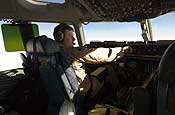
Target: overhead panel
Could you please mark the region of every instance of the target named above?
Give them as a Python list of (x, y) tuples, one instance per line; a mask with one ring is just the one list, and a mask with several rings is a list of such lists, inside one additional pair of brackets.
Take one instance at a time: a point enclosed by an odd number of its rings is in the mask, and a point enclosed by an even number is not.
[(11, 12), (16, 11), (15, 4), (14, 5), (14, 0), (1, 0), (0, 5), (0, 12)]
[(175, 0), (78, 0), (76, 1), (81, 1), (85, 3), (96, 15), (103, 20), (110, 21), (139, 21), (144, 19), (153, 18), (171, 11), (174, 11), (175, 9)]
[[(110, 21), (130, 22), (131, 21), (139, 21), (150, 18), (154, 18), (172, 11), (175, 11), (175, 0), (65, 0), (65, 3), (61, 4), (62, 3), (44, 2), (39, 2), (36, 0), (0, 0), (0, 18), (11, 18), (17, 20), (43, 21), (52, 22), (73, 22), (77, 23), (86, 22)], [(45, 0), (43, 1), (49, 1), (50, 0)], [(58, 0), (53, 0), (56, 1), (60, 1)], [(43, 0), (38, 0), (41, 1)]]

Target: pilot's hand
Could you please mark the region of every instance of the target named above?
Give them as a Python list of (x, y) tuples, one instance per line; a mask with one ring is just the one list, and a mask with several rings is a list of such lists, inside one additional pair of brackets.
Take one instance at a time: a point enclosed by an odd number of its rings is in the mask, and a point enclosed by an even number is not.
[(127, 46), (123, 48), (123, 52), (126, 53), (132, 53), (133, 51), (133, 49), (129, 46)]
[(132, 53), (133, 51), (133, 50), (130, 46), (126, 46), (126, 47), (121, 48), (121, 51), (117, 53), (117, 59), (122, 58), (123, 57), (125, 53)]

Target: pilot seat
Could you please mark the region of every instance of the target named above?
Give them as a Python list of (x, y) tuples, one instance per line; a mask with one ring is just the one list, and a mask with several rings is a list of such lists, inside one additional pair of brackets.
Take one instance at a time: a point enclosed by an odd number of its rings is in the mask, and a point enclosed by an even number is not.
[(68, 114), (68, 112), (75, 113), (75, 106), (73, 102), (73, 100), (75, 93), (79, 90), (78, 83), (76, 76), (71, 66), (70, 65), (68, 60), (66, 56), (60, 51), (59, 46), (53, 39), (48, 38), (45, 36), (39, 36), (39, 37), (32, 39), (28, 40), (26, 45), (27, 55), (26, 59), (29, 60), (32, 64), (32, 68), (36, 69), (33, 71), (34, 73), (32, 77), (39, 79), (43, 82), (44, 86), (49, 98), (47, 114), (50, 115), (59, 115)]

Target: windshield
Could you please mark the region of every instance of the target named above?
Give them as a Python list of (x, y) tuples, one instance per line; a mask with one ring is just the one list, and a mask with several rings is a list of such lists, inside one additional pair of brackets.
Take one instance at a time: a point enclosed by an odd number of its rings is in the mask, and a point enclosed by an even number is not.
[[(100, 42), (107, 41), (143, 41), (141, 27), (140, 28), (140, 23), (136, 22), (124, 22), (126, 23), (116, 22), (96, 22), (94, 23), (90, 23), (86, 25), (83, 25), (85, 35), (86, 43), (88, 43), (91, 41), (102, 41)], [(175, 28), (175, 21), (174, 23), (175, 17), (175, 13), (171, 13), (164, 15), (151, 20), (152, 29), (153, 35), (153, 39), (154, 41), (166, 39), (167, 40), (173, 40), (175, 35), (175, 31), (174, 26)]]
[[(25, 53), (23, 52), (6, 52), (4, 46), (2, 34), (2, 30), (0, 28), (0, 71), (11, 69), (17, 68), (21, 68), (22, 66), (22, 61), (20, 57), (20, 53)], [(4, 22), (0, 21), (0, 25), (2, 25), (2, 23)]]
[[(126, 23), (114, 22), (108, 23), (110, 22), (98, 22), (94, 23), (90, 23), (87, 25), (83, 25), (85, 36), (86, 43), (88, 43), (91, 41), (143, 41), (143, 39), (141, 35), (142, 31), (141, 32), (140, 24), (137, 22), (130, 22)], [(174, 22), (175, 18), (175, 13), (170, 13), (165, 15), (164, 15), (151, 20), (153, 35), (153, 40), (174, 40), (175, 32), (175, 28), (174, 30), (175, 24)], [(26, 53), (24, 52), (6, 52), (4, 48), (4, 44), (3, 42), (1, 28), (0, 31), (0, 71), (22, 67), (22, 61), (20, 57), (20, 53)], [(46, 35), (50, 38), (53, 38), (53, 31), (54, 27), (59, 23), (38, 23), (34, 22), (38, 25), (39, 29), (39, 34), (42, 35)], [(4, 22), (0, 21), (0, 25)], [(77, 40), (76, 42), (76, 46), (78, 46)]]
[(84, 29), (85, 35), (86, 43), (89, 43), (91, 41), (136, 41), (143, 41), (141, 34), (140, 24), (137, 22), (124, 23), (116, 22), (99, 22), (101, 23), (98, 22), (94, 23), (89, 23), (88, 25), (84, 25)]
[(160, 40), (175, 40), (175, 36), (174, 38), (175, 34), (175, 13), (173, 12), (174, 13), (169, 13), (164, 15), (151, 20), (152, 26), (153, 36), (153, 38), (155, 41)]

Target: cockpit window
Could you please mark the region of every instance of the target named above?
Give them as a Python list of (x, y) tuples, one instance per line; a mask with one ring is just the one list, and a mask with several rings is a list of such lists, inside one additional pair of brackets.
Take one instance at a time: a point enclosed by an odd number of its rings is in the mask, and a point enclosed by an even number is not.
[(174, 13), (169, 13), (156, 18), (151, 20), (152, 25), (153, 39), (153, 40), (157, 41), (155, 40), (175, 40), (175, 28), (174, 30), (175, 24), (175, 13), (173, 12)]
[(34, 1), (43, 2), (56, 3), (61, 3), (61, 4), (65, 3), (65, 0), (32, 0)]
[[(86, 25), (82, 26), (84, 27), (85, 39), (87, 44), (88, 43), (91, 41), (102, 41), (100, 42), (107, 41), (143, 41), (141, 28), (140, 23), (136, 22), (127, 22), (123, 23), (119, 22), (97, 22), (95, 23), (90, 23)], [(153, 36), (153, 41), (162, 40), (175, 40), (174, 34), (175, 36), (175, 31), (174, 26), (175, 28), (175, 21), (174, 23), (175, 17), (175, 13), (169, 13), (164, 15), (163, 15), (153, 19), (151, 19), (151, 23)]]
[[(4, 47), (4, 43), (1, 28), (0, 30), (0, 71), (12, 69), (19, 68), (23, 67), (22, 66), (22, 61), (20, 57), (20, 53), (25, 53), (24, 51), (16, 52), (6, 52)], [(0, 21), (0, 25), (2, 25), (2, 23), (4, 22)]]
[(86, 25), (82, 26), (84, 27), (85, 39), (87, 44), (88, 43), (91, 41), (143, 41), (143, 39), (141, 35), (141, 32), (140, 23), (136, 22), (132, 22), (126, 23), (128, 22), (123, 23), (117, 22), (98, 22), (94, 23), (90, 23)]

